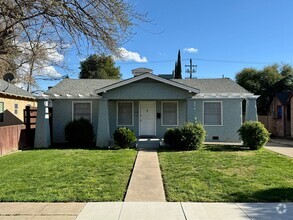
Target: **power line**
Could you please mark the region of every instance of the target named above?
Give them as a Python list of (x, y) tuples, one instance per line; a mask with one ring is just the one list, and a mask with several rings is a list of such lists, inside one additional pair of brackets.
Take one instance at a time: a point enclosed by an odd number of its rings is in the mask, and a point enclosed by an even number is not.
[[(227, 60), (215, 59), (197, 58), (192, 58), (195, 60), (205, 62), (223, 63), (231, 63), (248, 64), (270, 64), (274, 62), (262, 61), (251, 61), (245, 60), (247, 61), (241, 60)], [(147, 64), (158, 63), (162, 63), (175, 62), (174, 58), (169, 60), (151, 61), (146, 62)], [(137, 65), (140, 63), (136, 62), (126, 62), (120, 61), (115, 63), (118, 63), (116, 64), (131, 65)], [(187, 61), (190, 59), (182, 59), (182, 61)]]

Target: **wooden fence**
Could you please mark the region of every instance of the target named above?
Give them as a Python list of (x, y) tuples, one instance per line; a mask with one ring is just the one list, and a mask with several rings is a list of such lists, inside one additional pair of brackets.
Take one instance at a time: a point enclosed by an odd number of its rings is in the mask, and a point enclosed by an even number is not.
[(274, 123), (273, 116), (258, 115), (258, 121), (259, 121), (264, 124), (264, 125), (269, 132), (272, 133), (273, 133), (274, 126), (273, 121)]
[(0, 129), (0, 135), (1, 133), (0, 142), (0, 155), (8, 154), (8, 153), (19, 150), (20, 149), (25, 146), (26, 139), (25, 136), (25, 126), (23, 125), (13, 125), (9, 126), (1, 126)]
[(34, 144), (34, 139), (36, 123), (37, 112), (37, 108), (28, 106), (24, 109), (24, 124), (17, 125), (3, 126), (0, 127), (0, 156), (8, 153), (22, 149), (26, 149), (33, 148)]

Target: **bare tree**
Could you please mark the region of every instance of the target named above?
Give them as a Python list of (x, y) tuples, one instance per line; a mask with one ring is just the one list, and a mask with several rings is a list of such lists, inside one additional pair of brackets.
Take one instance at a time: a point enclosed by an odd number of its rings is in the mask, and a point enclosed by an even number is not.
[[(118, 46), (132, 36), (132, 28), (136, 21), (146, 21), (145, 16), (136, 12), (131, 4), (124, 0), (22, 0), (0, 0), (0, 58), (1, 62), (6, 62), (10, 67), (16, 64), (11, 61), (23, 54), (22, 45), (28, 42), (30, 43), (31, 56), (36, 57), (40, 55), (36, 51), (44, 42), (48, 45), (53, 45), (58, 46), (58, 50), (62, 50), (69, 46), (75, 46), (80, 53), (86, 45), (96, 49), (97, 53), (108, 52), (119, 56)], [(18, 67), (24, 64), (17, 63)], [(32, 59), (29, 62), (33, 65)]]

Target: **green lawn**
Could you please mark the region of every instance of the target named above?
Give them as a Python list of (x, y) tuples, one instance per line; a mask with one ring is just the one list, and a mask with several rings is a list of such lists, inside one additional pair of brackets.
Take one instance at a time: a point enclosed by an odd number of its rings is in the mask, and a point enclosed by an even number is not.
[(136, 152), (135, 150), (35, 150), (16, 153), (6, 156), (0, 157), (0, 201), (19, 201), (58, 202), (62, 201), (66, 202), (73, 201), (122, 201), (124, 196), (134, 163)]
[(205, 202), (280, 202), (293, 201), (293, 159), (285, 156), (280, 155), (265, 149), (258, 151), (252, 151), (244, 150), (238, 147), (224, 146), (207, 146), (203, 149), (198, 151), (180, 151), (176, 152), (160, 151), (159, 157), (164, 183), (166, 195), (168, 201), (182, 201)]

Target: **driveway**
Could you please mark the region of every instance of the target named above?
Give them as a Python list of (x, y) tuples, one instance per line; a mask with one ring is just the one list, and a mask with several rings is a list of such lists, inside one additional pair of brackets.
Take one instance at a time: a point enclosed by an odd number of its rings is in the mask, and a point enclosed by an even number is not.
[(266, 144), (265, 148), (266, 148), (273, 151), (278, 153), (281, 154), (291, 157), (293, 157), (293, 142), (292, 140), (282, 139), (272, 139)]

